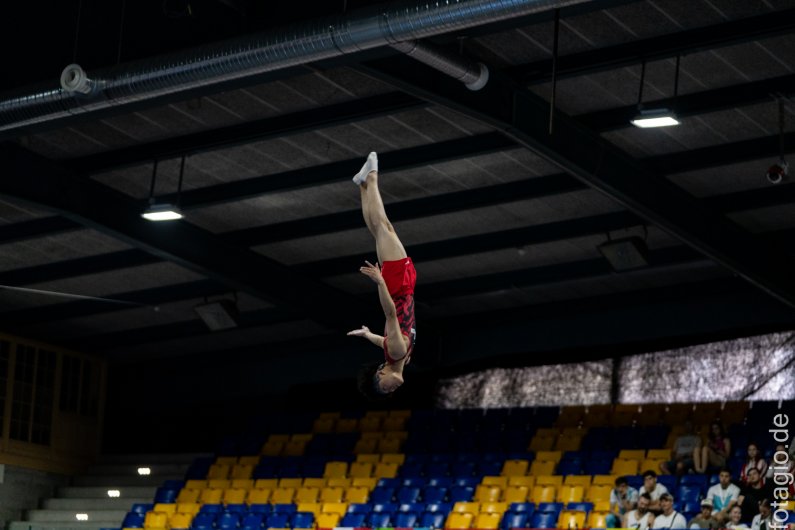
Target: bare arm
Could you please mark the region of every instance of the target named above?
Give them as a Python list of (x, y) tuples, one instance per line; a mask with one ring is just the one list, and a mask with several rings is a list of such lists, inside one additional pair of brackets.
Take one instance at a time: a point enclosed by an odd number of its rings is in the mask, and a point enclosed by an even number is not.
[(371, 332), (368, 327), (363, 325), (360, 329), (353, 330), (347, 333), (348, 336), (355, 336), (362, 337), (366, 339), (379, 348), (383, 349), (383, 344), (384, 338)]
[(393, 359), (398, 360), (406, 356), (407, 350), (397, 317), (396, 308), (383, 278), (379, 267), (366, 261), (366, 266), (361, 267), (359, 270), (377, 284), (379, 298), (386, 320), (386, 340), (390, 355)]

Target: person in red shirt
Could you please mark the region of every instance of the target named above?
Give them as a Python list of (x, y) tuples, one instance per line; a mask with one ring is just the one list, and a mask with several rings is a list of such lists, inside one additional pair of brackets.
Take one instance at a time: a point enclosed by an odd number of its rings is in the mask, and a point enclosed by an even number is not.
[(360, 391), (370, 399), (389, 395), (403, 384), (403, 369), (410, 361), (416, 336), (414, 309), (414, 290), (416, 282), (416, 271), (386, 214), (378, 186), (378, 162), (376, 152), (371, 152), (362, 168), (352, 180), (360, 187), (362, 210), (365, 222), (375, 240), (378, 262), (374, 265), (367, 261), (359, 270), (376, 284), (379, 298), (386, 322), (383, 336), (372, 333), (367, 326), (348, 332), (349, 336), (363, 337), (384, 351), (384, 362), (365, 365), (359, 372), (357, 380)]

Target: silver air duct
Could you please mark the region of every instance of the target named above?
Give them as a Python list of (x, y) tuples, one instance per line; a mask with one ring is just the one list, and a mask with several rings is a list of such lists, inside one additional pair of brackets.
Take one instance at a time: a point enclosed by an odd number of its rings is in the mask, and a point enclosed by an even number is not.
[[(71, 65), (64, 70), (61, 87), (0, 101), (0, 130), (7, 130), (160, 96), (379, 47), (411, 41), (516, 17), (585, 2), (589, 0), (412, 0), (358, 9), (344, 16), (327, 17), (249, 36), (122, 65), (116, 68), (98, 71), (89, 78), (78, 65)], [(464, 60), (450, 65), (449, 56), (412, 45), (414, 55), (440, 67), (475, 88), (486, 76), (479, 65), (474, 73)]]

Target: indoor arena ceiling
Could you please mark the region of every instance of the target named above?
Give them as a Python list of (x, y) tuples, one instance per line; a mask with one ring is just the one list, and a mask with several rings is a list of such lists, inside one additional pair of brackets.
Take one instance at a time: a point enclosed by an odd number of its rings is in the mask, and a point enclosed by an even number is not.
[[(432, 43), (490, 66), (491, 78), (484, 90), (475, 91), (387, 47), (122, 107), (1, 132), (3, 164), (0, 193), (0, 285), (130, 301), (134, 306), (90, 300), (66, 300), (30, 291), (0, 290), (0, 330), (120, 360), (243, 350), (268, 351), (269, 345), (312, 344), (364, 324), (381, 326), (375, 292), (357, 270), (364, 259), (374, 259), (374, 246), (359, 211), (359, 192), (350, 181), (369, 151), (378, 151), (386, 210), (418, 269), (418, 321), (425, 331), (457, 319), (483, 326), (511, 315), (561, 314), (678, 297), (685, 302), (712, 293), (762, 294), (769, 305), (795, 323), (795, 257), (795, 181), (771, 185), (764, 173), (779, 157), (779, 98), (786, 114), (785, 151), (795, 150), (795, 4), (793, 0), (616, 0), (584, 3), (560, 10), (554, 133), (549, 136), (549, 102), (552, 91), (553, 13), (546, 12), (434, 37)], [(132, 2), (75, 0), (31, 16), (40, 4), (17, 6), (18, 16), (5, 18), (3, 32), (15, 54), (0, 78), (3, 93), (30, 93), (41, 83), (54, 85), (65, 65), (75, 61), (90, 70), (361, 7), (367, 3), (295, 0), (289, 3), (227, 0)], [(181, 156), (187, 156), (180, 202), (186, 219), (171, 223), (148, 223), (137, 215), (146, 207), (154, 160), (158, 160), (155, 196), (175, 203)], [(634, 236), (646, 241), (649, 266), (616, 273), (596, 247), (605, 242)], [(223, 298), (234, 299), (241, 312), (237, 329), (211, 333), (193, 309), (198, 304)], [(645, 62), (644, 108), (674, 107), (682, 123), (674, 128), (639, 129), (628, 122), (637, 112), (639, 82)], [(678, 57), (678, 94), (673, 96)]]

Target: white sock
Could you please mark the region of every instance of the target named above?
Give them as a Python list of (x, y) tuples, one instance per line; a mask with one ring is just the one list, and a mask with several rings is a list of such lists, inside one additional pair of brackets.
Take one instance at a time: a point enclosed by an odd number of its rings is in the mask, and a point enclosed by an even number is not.
[(360, 186), (365, 182), (368, 174), (372, 171), (378, 171), (378, 161), (376, 152), (371, 152), (368, 156), (365, 163), (357, 174), (352, 179), (354, 183)]

